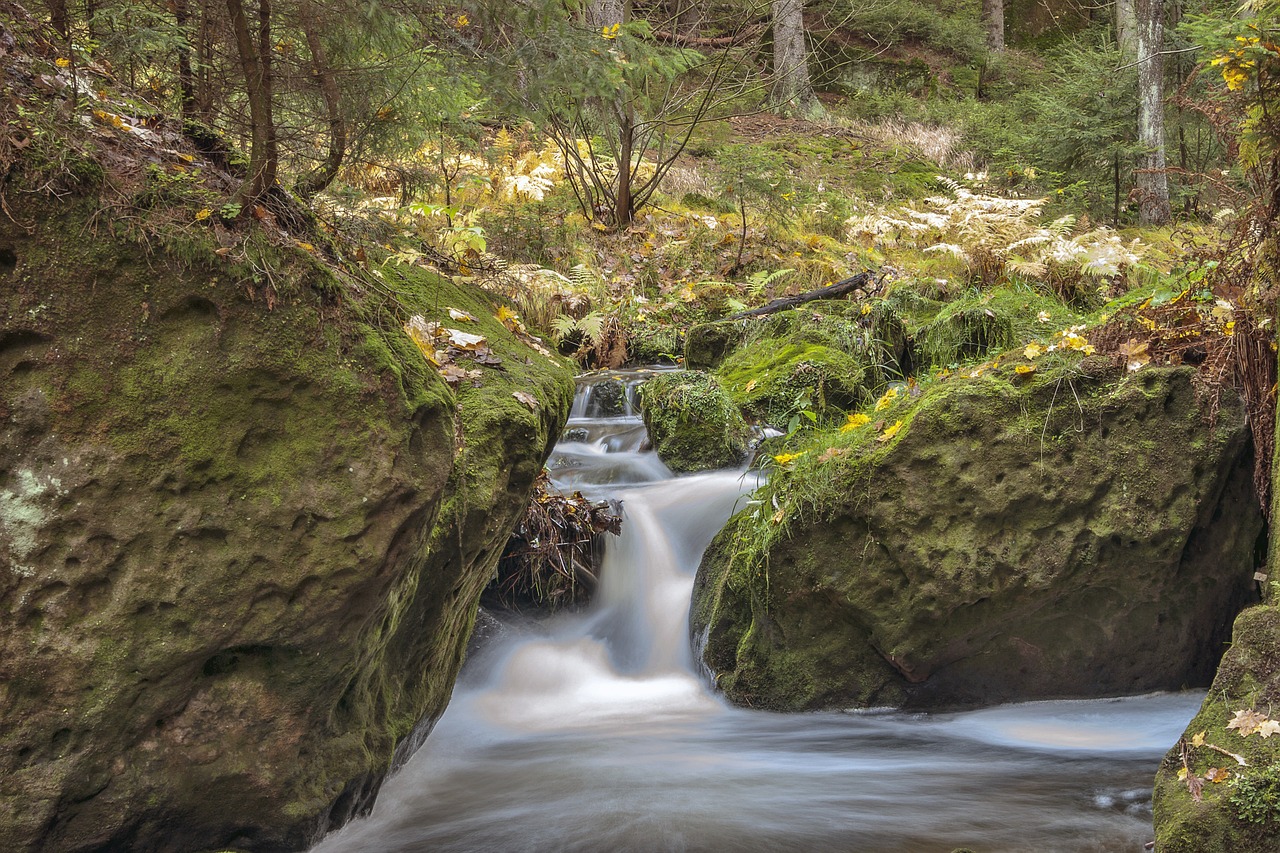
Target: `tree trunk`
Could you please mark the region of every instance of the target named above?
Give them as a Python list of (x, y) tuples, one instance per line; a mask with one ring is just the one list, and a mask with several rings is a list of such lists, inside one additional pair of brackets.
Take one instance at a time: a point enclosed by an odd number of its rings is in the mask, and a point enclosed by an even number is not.
[(982, 0), (982, 19), (986, 35), (986, 47), (993, 52), (1002, 52), (1005, 48), (1004, 17), (1004, 5), (1003, 0)]
[(255, 46), (241, 0), (226, 0), (228, 12), (244, 77), (250, 110), (250, 132), (251, 142), (249, 174), (245, 182), (237, 192), (237, 197), (245, 207), (260, 198), (275, 185), (278, 157), (272, 108), (270, 53), (270, 0), (259, 0), (258, 44)]
[(812, 105), (815, 100), (808, 69), (803, 18), (804, 0), (772, 0), (774, 80), (773, 99), (775, 108), (802, 111)]
[(700, 0), (676, 0), (677, 9), (672, 18), (672, 25), (675, 32), (683, 39), (697, 40), (701, 38), (705, 15), (705, 9)]
[(1140, 223), (1146, 225), (1166, 224), (1171, 217), (1165, 157), (1163, 97), (1163, 0), (1135, 0), (1138, 23), (1138, 138), (1145, 152), (1140, 158), (1137, 179)]
[(313, 7), (308, 5), (303, 7), (304, 20), (302, 26), (311, 56), (312, 71), (324, 100), (329, 126), (329, 149), (325, 161), (313, 171), (299, 180), (294, 190), (301, 196), (308, 199), (327, 187), (337, 175), (345, 154), (346, 140), (346, 125), (342, 115), (339, 89), (315, 25)]
[(1124, 58), (1129, 61), (1136, 61), (1138, 49), (1137, 40), (1137, 21), (1135, 5), (1135, 0), (1115, 0), (1115, 36), (1117, 46)]
[(189, 25), (190, 21), (189, 9), (187, 0), (175, 0), (172, 7), (177, 26), (182, 32), (183, 40), (177, 49), (177, 70), (180, 94), (180, 108), (183, 119), (187, 121), (193, 120), (196, 116), (195, 76), (192, 63), (191, 45), (194, 41)]
[(618, 24), (625, 23), (627, 18), (627, 5), (626, 0), (593, 0), (586, 8), (585, 18), (588, 25), (598, 30)]
[(634, 211), (632, 186), (633, 176), (632, 160), (634, 140), (634, 117), (629, 106), (619, 120), (618, 184), (615, 202), (614, 221), (618, 228), (627, 228), (632, 222)]

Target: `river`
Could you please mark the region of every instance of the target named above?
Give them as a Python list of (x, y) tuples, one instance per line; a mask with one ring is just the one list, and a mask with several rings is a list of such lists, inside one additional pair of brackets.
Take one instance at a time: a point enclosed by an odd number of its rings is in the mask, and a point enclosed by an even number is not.
[(1151, 836), (1150, 786), (1158, 761), (1199, 707), (1202, 693), (1017, 704), (951, 715), (878, 712), (779, 714), (730, 707), (709, 689), (690, 648), (687, 625), (691, 585), (702, 551), (736, 507), (746, 504), (756, 475), (728, 471), (674, 478), (642, 444), (643, 430), (625, 394), (593, 406), (590, 385), (580, 393), (566, 436), (548, 465), (560, 487), (623, 501), (623, 534), (607, 544), (598, 597), (586, 611), (509, 625), (467, 664), (449, 707), (420, 751), (384, 785), (371, 815), (327, 837), (312, 853), (619, 851), (847, 851), (851, 853), (946, 852), (966, 846), (976, 851), (1140, 851)]

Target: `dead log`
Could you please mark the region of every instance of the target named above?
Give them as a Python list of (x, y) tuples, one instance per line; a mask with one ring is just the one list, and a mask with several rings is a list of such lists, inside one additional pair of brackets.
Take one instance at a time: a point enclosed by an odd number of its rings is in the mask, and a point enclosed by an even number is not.
[(870, 271), (865, 271), (828, 286), (793, 296), (783, 297), (773, 300), (765, 305), (729, 316), (725, 320), (735, 320), (768, 315), (821, 299), (832, 299), (841, 297), (869, 283), (872, 275)]

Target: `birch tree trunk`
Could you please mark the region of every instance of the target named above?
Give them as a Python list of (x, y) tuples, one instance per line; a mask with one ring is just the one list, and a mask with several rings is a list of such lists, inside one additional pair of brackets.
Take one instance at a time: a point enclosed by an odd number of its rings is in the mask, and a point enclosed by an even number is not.
[(1163, 29), (1164, 15), (1163, 0), (1136, 0), (1138, 56), (1138, 141), (1146, 151), (1139, 160), (1137, 187), (1139, 198), (1139, 220), (1142, 225), (1166, 224), (1171, 217), (1165, 157), (1163, 94)]
[(772, 0), (774, 80), (773, 97), (775, 108), (802, 111), (811, 105), (815, 100), (808, 69), (803, 18), (804, 0)]
[(982, 0), (982, 20), (986, 35), (986, 47), (993, 52), (1002, 52), (1005, 48), (1004, 17), (1004, 0)]

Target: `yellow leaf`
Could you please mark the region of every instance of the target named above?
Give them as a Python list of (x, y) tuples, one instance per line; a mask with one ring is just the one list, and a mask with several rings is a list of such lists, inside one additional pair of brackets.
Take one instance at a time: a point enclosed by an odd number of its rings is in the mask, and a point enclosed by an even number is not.
[(1201, 731), (1193, 736), (1191, 743), (1193, 747), (1202, 747), (1205, 743), (1205, 731)]
[(899, 392), (896, 387), (891, 387), (878, 399), (874, 407), (875, 411), (881, 411), (889, 407), (898, 396)]
[(797, 459), (805, 455), (808, 451), (803, 451), (796, 453), (787, 453), (776, 455), (772, 457), (777, 464), (784, 465), (788, 464)]
[(296, 242), (296, 246), (308, 252), (313, 253), (315, 252), (315, 248), (312, 244), (301, 241)]
[(871, 313), (872, 309), (871, 305), (868, 303), (864, 303), (861, 309), (861, 315), (865, 316)]
[(183, 153), (179, 153), (177, 156), (185, 162), (190, 163), (194, 162), (194, 156), (190, 154)]
[(1189, 772), (1185, 766), (1178, 769), (1177, 777), (1179, 781), (1185, 781)]
[(779, 508), (772, 517), (772, 520), (774, 524), (780, 523), (784, 520), (785, 516), (785, 509)]
[(847, 432), (869, 423), (871, 421), (870, 417), (862, 413), (856, 413), (848, 415), (846, 423), (840, 427), (840, 432)]
[(750, 393), (757, 385), (757, 379), (751, 379), (746, 385), (744, 391)]
[(468, 26), (470, 22), (466, 14), (459, 14), (455, 19), (454, 24), (455, 28), (462, 29)]
[(194, 217), (196, 221), (202, 221), (207, 219), (213, 214), (210, 208), (203, 208), (197, 212)]
[(1024, 350), (1024, 356), (1029, 359), (1034, 359), (1043, 354), (1044, 350), (1038, 343), (1031, 343)]
[(1224, 768), (1211, 768), (1205, 773), (1204, 778), (1208, 781), (1215, 783), (1221, 783), (1230, 778), (1230, 772)]
[(447, 310), (450, 317), (453, 321), (468, 322), (475, 322), (475, 317), (468, 312), (450, 307)]
[(1023, 375), (1030, 374), (1036, 372), (1036, 367), (1033, 365), (1022, 364), (1015, 367), (1015, 373)]
[(1235, 327), (1235, 321), (1233, 320), (1227, 322), (1224, 327), (1224, 334), (1228, 336), (1233, 336)]
[(898, 420), (893, 424), (886, 428), (883, 432), (877, 439), (878, 442), (886, 442), (890, 440), (898, 434), (903, 424), (903, 420)]
[(55, 65), (60, 68), (68, 68), (71, 64), (71, 59), (60, 57), (55, 60)]

